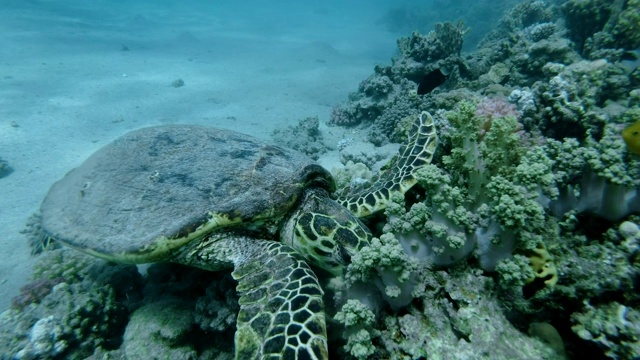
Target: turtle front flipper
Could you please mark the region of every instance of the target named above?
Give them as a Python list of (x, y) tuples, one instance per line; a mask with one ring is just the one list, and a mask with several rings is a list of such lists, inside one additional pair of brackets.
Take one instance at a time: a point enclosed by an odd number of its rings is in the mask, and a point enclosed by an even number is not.
[(237, 321), (237, 330), (235, 335), (236, 359), (328, 359), (325, 318), (322, 296), (323, 292), (314, 273), (302, 258), (292, 248), (280, 243), (244, 238), (235, 238), (228, 241), (235, 267), (232, 275), (238, 282), (237, 290), (240, 295), (240, 310)]
[(359, 217), (365, 217), (386, 208), (392, 192), (398, 192), (403, 194), (416, 184), (415, 172), (431, 162), (437, 146), (437, 135), (432, 116), (424, 110), (414, 122), (408, 136), (407, 143), (401, 147), (399, 155), (386, 171), (382, 173), (371, 186), (356, 191), (339, 198), (338, 202)]

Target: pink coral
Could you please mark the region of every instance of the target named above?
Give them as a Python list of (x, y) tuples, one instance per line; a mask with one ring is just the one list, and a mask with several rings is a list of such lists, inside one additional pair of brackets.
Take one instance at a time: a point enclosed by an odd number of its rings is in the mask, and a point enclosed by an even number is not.
[(16, 309), (22, 309), (32, 303), (38, 303), (51, 292), (54, 286), (63, 282), (63, 278), (57, 278), (55, 279), (39, 279), (25, 285), (20, 289), (20, 294), (12, 299), (12, 307)]
[(486, 117), (490, 120), (501, 117), (512, 116), (519, 118), (521, 115), (517, 109), (516, 105), (509, 103), (506, 98), (498, 97), (488, 98), (490, 97), (486, 97), (476, 106), (476, 115)]
[[(502, 97), (492, 97), (494, 98), (484, 97), (476, 107), (476, 115), (486, 119), (481, 128), (481, 133), (479, 138), (481, 141), (487, 131), (491, 129), (493, 119), (506, 117), (508, 116), (512, 116), (519, 120), (521, 114), (517, 109), (516, 104), (509, 103), (507, 99)], [(522, 125), (520, 125), (520, 129), (518, 131), (522, 130)]]

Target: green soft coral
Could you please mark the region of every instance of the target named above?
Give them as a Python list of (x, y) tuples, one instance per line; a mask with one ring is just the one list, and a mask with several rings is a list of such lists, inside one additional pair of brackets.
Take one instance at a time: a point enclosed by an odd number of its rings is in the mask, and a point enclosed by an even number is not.
[(335, 319), (345, 327), (345, 335), (347, 342), (344, 349), (357, 359), (366, 359), (374, 353), (375, 348), (372, 344), (372, 340), (375, 336), (372, 327), (375, 321), (375, 316), (368, 306), (358, 300), (350, 299), (342, 306), (340, 311), (336, 314)]
[(640, 175), (640, 161), (635, 160), (628, 156), (626, 146), (620, 134), (618, 126), (614, 124), (606, 124), (603, 136), (598, 142), (592, 138), (588, 138), (584, 152), (585, 161), (596, 174), (611, 183), (631, 187), (637, 186)]
[(527, 190), (524, 186), (515, 183), (502, 176), (495, 176), (487, 186), (487, 190), (490, 195), (492, 204), (491, 208), (492, 214), (504, 228), (513, 229), (523, 229), (521, 228), (538, 229), (543, 228), (545, 223), (545, 217), (544, 210), (538, 201), (538, 194)]
[(477, 115), (475, 103), (462, 101), (453, 111), (448, 112), (443, 126), (449, 126), (452, 130), (443, 135), (443, 142), (447, 145), (440, 164), (427, 165), (415, 173), (418, 182), (428, 195), (423, 201), (415, 204), (408, 210), (399, 205), (390, 207), (387, 212), (389, 219), (384, 231), (394, 233), (403, 245), (408, 254), (419, 259), (427, 259), (436, 265), (447, 266), (470, 254), (477, 242), (477, 254), (484, 269), (493, 270), (500, 259), (507, 257), (518, 249), (524, 250), (534, 248), (540, 244), (549, 222), (549, 217), (545, 212), (545, 204), (558, 197), (557, 178), (552, 171), (554, 163), (547, 154), (543, 145), (537, 145), (522, 132), (522, 127), (514, 116), (489, 116)]
[(632, 108), (620, 116), (615, 118), (604, 126), (598, 137), (590, 134), (582, 144), (572, 139), (566, 139), (562, 142), (548, 139), (545, 150), (549, 158), (554, 160), (550, 170), (555, 176), (556, 182), (559, 186), (559, 195), (548, 205), (555, 216), (560, 217), (568, 213), (581, 213), (588, 212), (611, 221), (618, 221), (632, 213), (640, 210), (640, 204), (637, 200), (640, 195), (640, 162), (637, 157), (629, 153), (620, 133), (629, 116), (636, 111)]
[(562, 141), (551, 139), (546, 139), (547, 143), (545, 147), (545, 151), (549, 159), (554, 159), (552, 163), (552, 173), (555, 179), (558, 184), (565, 184), (574, 181), (581, 176), (583, 170), (586, 164), (584, 156), (585, 148), (581, 147), (577, 139), (573, 138), (566, 138)]
[(466, 185), (471, 193), (479, 193), (488, 180), (486, 176), (484, 165), (480, 157), (479, 138), (484, 120), (475, 115), (476, 108), (475, 105), (469, 102), (462, 102), (457, 106), (456, 110), (447, 113), (447, 119), (456, 130), (450, 133), (450, 141), (452, 148), (449, 154), (442, 157), (442, 163), (447, 170), (457, 170), (451, 173), (452, 179), (455, 185)]
[(353, 256), (347, 270), (345, 277), (348, 282), (368, 282), (376, 273), (393, 273), (397, 275), (395, 278), (401, 282), (405, 282), (410, 278), (411, 272), (415, 270), (416, 265), (407, 259), (406, 255), (395, 237), (391, 233), (386, 233), (377, 238), (373, 238), (370, 244), (366, 246)]
[(502, 289), (521, 288), (527, 284), (531, 278), (535, 278), (535, 275), (529, 258), (523, 255), (515, 255), (511, 258), (502, 260), (497, 264), (496, 269), (500, 280), (499, 283)]
[(496, 117), (489, 120), (485, 117), (476, 115), (476, 106), (470, 102), (461, 102), (455, 110), (447, 113), (447, 118), (456, 131), (452, 132), (450, 141), (452, 146), (450, 154), (443, 156), (442, 162), (446, 170), (451, 176), (453, 184), (466, 188), (468, 193), (474, 200), (476, 207), (487, 200), (483, 196), (484, 189), (491, 180), (491, 176), (500, 175), (508, 176), (518, 164), (525, 151), (518, 133), (521, 127), (516, 118), (512, 116)]
[[(530, 229), (544, 227), (545, 217), (540, 197), (555, 198), (557, 194), (556, 179), (551, 172), (553, 163), (545, 153), (541, 146), (525, 146), (520, 133), (521, 126), (515, 117), (509, 116), (492, 118), (488, 125), (486, 118), (476, 115), (475, 105), (465, 102), (448, 114), (448, 120), (458, 130), (451, 135), (452, 150), (450, 155), (443, 156), (443, 163), (447, 173), (434, 175), (436, 171), (428, 167), (418, 175), (422, 186), (428, 186), (427, 191), (434, 196), (433, 203), (442, 202), (451, 209), (446, 212), (439, 208), (448, 218), (468, 227), (477, 226), (478, 219), (469, 220), (469, 212), (474, 213), (484, 204), (489, 205), (490, 215), (506, 228), (515, 229), (526, 227)], [(462, 221), (466, 217), (460, 207), (466, 208), (467, 212), (466, 222)], [(435, 182), (440, 181), (440, 188), (436, 189)], [(453, 198), (458, 201), (446, 201)], [(434, 193), (428, 190), (439, 190)]]
[(431, 164), (426, 166), (418, 171), (416, 176), (419, 183), (430, 196), (423, 202), (414, 205), (407, 214), (408, 221), (412, 224), (414, 229), (420, 229), (420, 225), (423, 224), (425, 219), (431, 219), (434, 211), (445, 217), (456, 227), (466, 232), (472, 232), (477, 226), (479, 220), (475, 214), (467, 209), (472, 207), (472, 199), (469, 195), (467, 190), (461, 187), (451, 185), (451, 177), (441, 169), (436, 166)]
[(552, 171), (554, 163), (547, 154), (542, 147), (536, 146), (527, 152), (515, 169), (514, 181), (532, 191), (539, 190), (546, 196), (553, 198), (558, 196), (557, 183), (558, 179)]
[[(407, 253), (414, 258), (422, 259), (426, 257), (437, 264), (444, 265), (450, 264), (468, 253), (472, 249), (467, 245), (473, 243), (473, 233), (480, 223), (481, 219), (477, 213), (470, 211), (472, 207), (471, 202), (466, 190), (459, 187), (450, 185), (450, 177), (441, 169), (434, 165), (428, 165), (418, 171), (417, 178), (419, 183), (430, 196), (426, 197), (424, 201), (412, 205), (408, 211), (402, 206), (404, 199), (393, 199), (393, 205), (387, 208), (388, 222), (384, 229), (385, 233), (397, 234)], [(442, 259), (442, 261), (433, 258), (430, 254)], [(432, 239), (425, 242), (421, 239)]]
[(490, 127), (483, 139), (480, 148), (482, 152), (482, 158), (485, 164), (486, 170), (489, 174), (506, 175), (512, 172), (512, 168), (517, 165), (524, 154), (526, 150), (521, 141), (521, 136), (519, 133), (521, 126), (514, 116), (493, 118)]

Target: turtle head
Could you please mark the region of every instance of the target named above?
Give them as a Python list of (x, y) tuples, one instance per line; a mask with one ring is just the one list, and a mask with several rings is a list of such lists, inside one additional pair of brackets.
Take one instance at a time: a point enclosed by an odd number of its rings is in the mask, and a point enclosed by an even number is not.
[(335, 275), (341, 275), (350, 261), (351, 257), (364, 246), (368, 245), (372, 236), (368, 228), (353, 214), (335, 201), (331, 199), (327, 191), (319, 188), (307, 188), (298, 204), (283, 224), (280, 234), (282, 242), (294, 248), (314, 265), (327, 270)]

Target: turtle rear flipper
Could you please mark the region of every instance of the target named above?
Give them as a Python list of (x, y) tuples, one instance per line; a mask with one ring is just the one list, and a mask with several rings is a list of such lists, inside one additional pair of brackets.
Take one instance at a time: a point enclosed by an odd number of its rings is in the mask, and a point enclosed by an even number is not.
[(300, 255), (291, 248), (281, 243), (245, 238), (229, 239), (228, 245), (232, 250), (235, 267), (232, 276), (239, 282), (237, 288), (240, 297), (239, 302), (241, 307), (237, 321), (237, 329), (235, 337), (236, 359), (313, 359), (324, 360), (328, 358), (325, 318), (322, 296), (323, 292), (315, 275)]
[(410, 131), (406, 144), (401, 147), (399, 155), (386, 171), (381, 174), (371, 186), (346, 195), (337, 201), (358, 217), (364, 217), (385, 209), (390, 201), (390, 197), (393, 192), (398, 192), (403, 194), (416, 184), (415, 172), (422, 167), (430, 163), (434, 155), (437, 144), (437, 135), (432, 116), (424, 110), (415, 120)]

